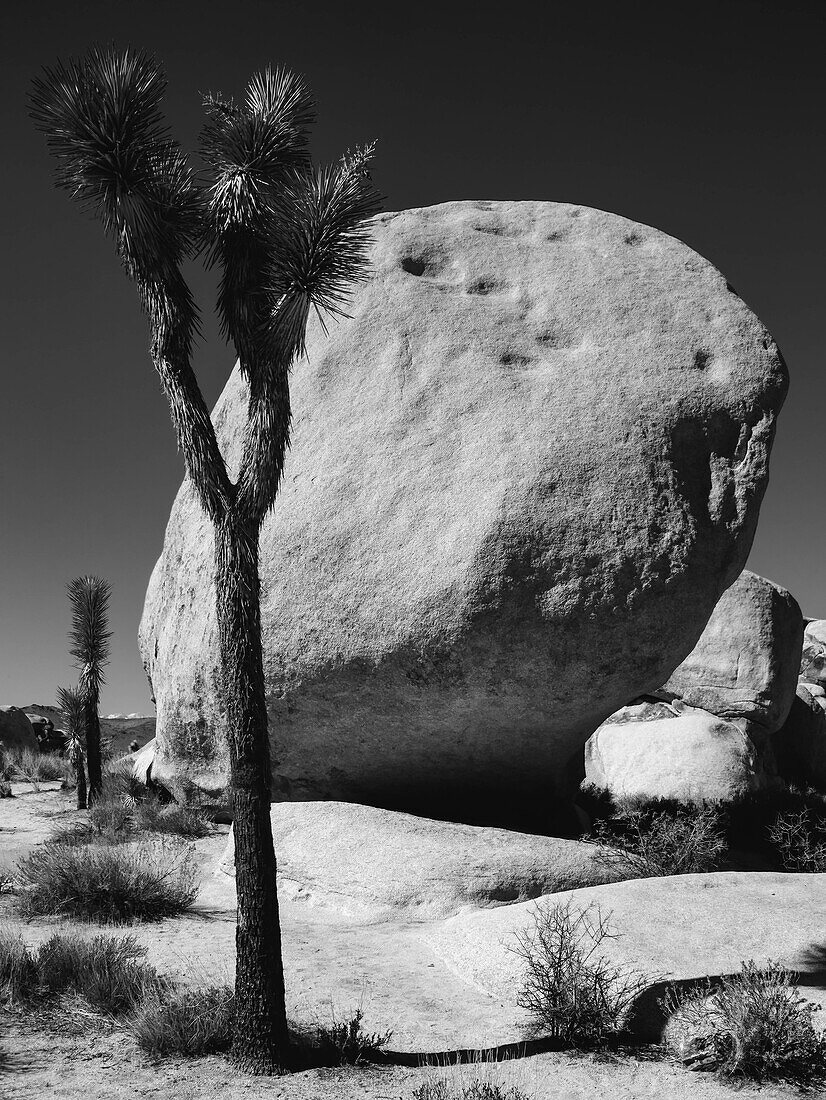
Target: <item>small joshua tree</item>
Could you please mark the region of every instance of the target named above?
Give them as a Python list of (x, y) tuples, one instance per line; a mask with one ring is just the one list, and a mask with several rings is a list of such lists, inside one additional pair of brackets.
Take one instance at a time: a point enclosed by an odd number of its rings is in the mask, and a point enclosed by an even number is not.
[(58, 704), (63, 713), (66, 726), (65, 748), (70, 765), (74, 770), (76, 775), (77, 809), (87, 809), (87, 788), (84, 761), (83, 741), (85, 733), (86, 706), (82, 693), (78, 690), (58, 687), (57, 692)]
[[(238, 906), (233, 1060), (248, 1071), (271, 1074), (287, 1068), (288, 1040), (274, 854), (270, 819), (271, 777), (260, 619), (259, 531), (274, 503), (282, 477), (291, 421), (289, 371), (303, 349), (309, 312), (340, 314), (351, 283), (365, 275), (367, 238), (364, 220), (379, 208), (367, 169), (372, 147), (347, 155), (333, 168), (314, 170), (308, 156), (308, 131), (315, 112), (305, 81), (282, 68), (253, 75), (239, 104), (220, 96), (207, 96), (201, 154), (207, 171), (199, 180), (164, 127), (160, 107), (166, 81), (152, 58), (140, 53), (107, 49), (46, 71), (34, 84), (31, 112), (59, 163), (58, 181), (97, 216), (112, 239), (128, 276), (135, 282), (151, 333), (151, 356), (166, 393), (186, 472), (213, 527), (217, 625), (230, 761), (230, 788), (233, 802)], [(181, 269), (184, 258), (201, 253), (222, 271), (217, 308), (224, 334), (233, 342), (248, 390), (247, 423), (238, 475), (232, 482), (190, 361), (199, 315)]]
[(69, 634), (70, 650), (79, 671), (78, 691), (83, 707), (83, 727), (89, 783), (88, 798), (90, 805), (100, 796), (102, 786), (101, 743), (99, 712), (100, 689), (104, 681), (103, 668), (108, 662), (110, 633), (108, 629), (108, 610), (111, 588), (108, 582), (92, 575), (73, 579), (67, 586), (72, 612), (72, 624)]

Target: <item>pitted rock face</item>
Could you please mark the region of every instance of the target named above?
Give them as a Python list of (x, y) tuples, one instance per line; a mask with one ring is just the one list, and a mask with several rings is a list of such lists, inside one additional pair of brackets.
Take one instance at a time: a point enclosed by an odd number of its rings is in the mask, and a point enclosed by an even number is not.
[[(281, 495), (261, 535), (262, 620), (276, 796), (280, 799), (333, 798), (489, 822), (506, 821), (508, 803), (544, 814), (580, 778), (583, 743), (600, 722), (627, 700), (662, 685), (696, 642), (720, 595), (741, 571), (753, 537), (775, 423), (788, 384), (784, 364), (770, 335), (711, 265), (676, 239), (611, 214), (563, 203), (458, 202), (379, 216), (373, 221), (372, 276), (355, 293), (347, 320), (308, 329), (307, 355), (292, 371), (293, 436)], [(140, 638), (159, 711), (155, 778), (222, 787), (226, 763), (216, 650), (211, 529), (186, 483), (173, 506), (162, 555), (149, 585)], [(245, 415), (245, 386), (235, 370), (213, 415), (232, 468), (239, 459)]]

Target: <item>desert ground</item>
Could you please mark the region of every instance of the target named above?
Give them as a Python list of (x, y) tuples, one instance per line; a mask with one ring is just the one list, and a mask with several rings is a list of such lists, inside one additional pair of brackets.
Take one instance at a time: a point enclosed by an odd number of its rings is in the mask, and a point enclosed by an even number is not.
[[(152, 1061), (117, 1024), (73, 1006), (34, 1018), (9, 1009), (2, 1016), (2, 1095), (11, 1098), (60, 1097), (240, 1097), (254, 1094), (299, 1099), (332, 1095), (380, 1100), (411, 1097), (428, 1076), (456, 1077), (460, 1083), (479, 1078), (518, 1087), (535, 1100), (576, 1100), (597, 1096), (703, 1098), (728, 1096), (732, 1087), (661, 1059), (655, 1045), (611, 1053), (545, 1053), (494, 1064), (484, 1050), (521, 1039), (525, 1020), (510, 995), (514, 957), (505, 948), (511, 932), (525, 923), (526, 902), (483, 910), (465, 906), (453, 915), (418, 921), (401, 909), (394, 917), (329, 892), (284, 879), (280, 884), (288, 1005), (292, 1020), (307, 1023), (345, 1017), (361, 1005), (367, 1030), (393, 1030), (390, 1048), (415, 1064), (311, 1070), (276, 1079), (247, 1078), (219, 1057)], [(648, 965), (648, 973), (726, 972), (741, 957), (783, 957), (804, 967), (807, 944), (812, 957), (818, 930), (826, 927), (826, 875), (785, 875), (734, 872), (588, 887), (568, 892), (577, 899), (600, 898), (615, 912), (621, 957)], [(200, 890), (194, 909), (186, 916), (130, 927), (159, 971), (194, 985), (209, 985), (232, 978), (235, 905), (233, 880), (219, 866), (226, 847), (228, 826), (216, 826), (213, 835), (193, 843), (200, 870)], [(39, 792), (20, 782), (0, 805), (0, 877), (57, 826), (78, 818), (71, 792), (43, 783)], [(14, 892), (0, 893), (0, 920), (35, 946), (57, 930), (78, 929), (79, 923), (56, 918), (20, 919)], [(791, 1085), (742, 1086), (739, 1096), (767, 1099), (796, 1095)], [(810, 965), (805, 993), (817, 1002), (826, 1000), (826, 983), (816, 964)], [(479, 1051), (477, 1064), (451, 1065), (451, 1052), (461, 1048)], [(414, 1065), (439, 1052), (438, 1065)]]

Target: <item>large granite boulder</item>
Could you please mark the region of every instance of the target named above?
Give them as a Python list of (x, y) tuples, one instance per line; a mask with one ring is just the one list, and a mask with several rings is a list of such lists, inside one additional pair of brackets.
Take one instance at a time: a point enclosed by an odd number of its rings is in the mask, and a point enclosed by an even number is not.
[(719, 717), (747, 719), (769, 734), (778, 730), (787, 717), (795, 695), (801, 656), (803, 621), (799, 605), (787, 590), (745, 569), (734, 583), (723, 593), (697, 644), (664, 685), (667, 696), (677, 696), (690, 706), (704, 709)]
[(14, 706), (2, 706), (0, 710), (0, 742), (3, 748), (11, 750), (27, 749), (33, 752), (39, 752), (38, 742), (32, 725), (25, 712)]
[[(714, 267), (677, 239), (609, 213), (563, 204), (532, 202), (458, 202), (379, 216), (373, 221), (372, 274), (328, 337), (314, 320), (292, 378), (293, 434), (281, 495), (261, 537), (262, 626), (276, 796), (280, 799), (332, 798), (492, 823), (529, 810), (544, 816), (581, 778), (583, 744), (603, 719), (631, 698), (662, 685), (696, 643), (720, 595), (742, 570), (754, 533), (777, 413), (787, 389), (786, 367), (770, 335)], [(226, 761), (212, 586), (212, 531), (186, 482), (173, 505), (162, 554), (149, 583), (139, 641), (157, 703), (157, 749), (152, 776), (175, 789), (188, 783), (218, 791), (225, 781)], [(236, 369), (213, 413), (232, 470), (240, 457), (247, 391)]]
[[(573, 840), (433, 820), (367, 806), (338, 802), (274, 803), (270, 814), (278, 865), (280, 896), (372, 919), (399, 918), (422, 920), (449, 916), (466, 907), (486, 907), (528, 900), (551, 892), (613, 881), (623, 877), (622, 870), (600, 859), (598, 846)], [(234, 841), (231, 831), (218, 872), (234, 877)]]
[(774, 782), (773, 765), (767, 770), (750, 722), (729, 720), (676, 700), (672, 706), (659, 702), (642, 702), (622, 708), (602, 724), (587, 741), (585, 748), (585, 786), (608, 792), (618, 801), (630, 799), (665, 799), (700, 805), (709, 802), (730, 802), (753, 792), (767, 789)]

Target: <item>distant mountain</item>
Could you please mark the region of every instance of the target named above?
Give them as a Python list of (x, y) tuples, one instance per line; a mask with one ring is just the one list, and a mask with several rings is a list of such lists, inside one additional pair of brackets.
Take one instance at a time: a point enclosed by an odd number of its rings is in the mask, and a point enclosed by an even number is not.
[[(155, 736), (155, 724), (156, 720), (154, 716), (142, 716), (130, 715), (114, 717), (101, 717), (100, 721), (102, 738), (111, 738), (113, 755), (121, 755), (128, 752), (128, 745), (136, 739), (140, 748)], [(21, 708), (26, 714), (37, 714), (52, 721), (56, 728), (63, 728), (63, 715), (58, 707), (35, 703)]]

